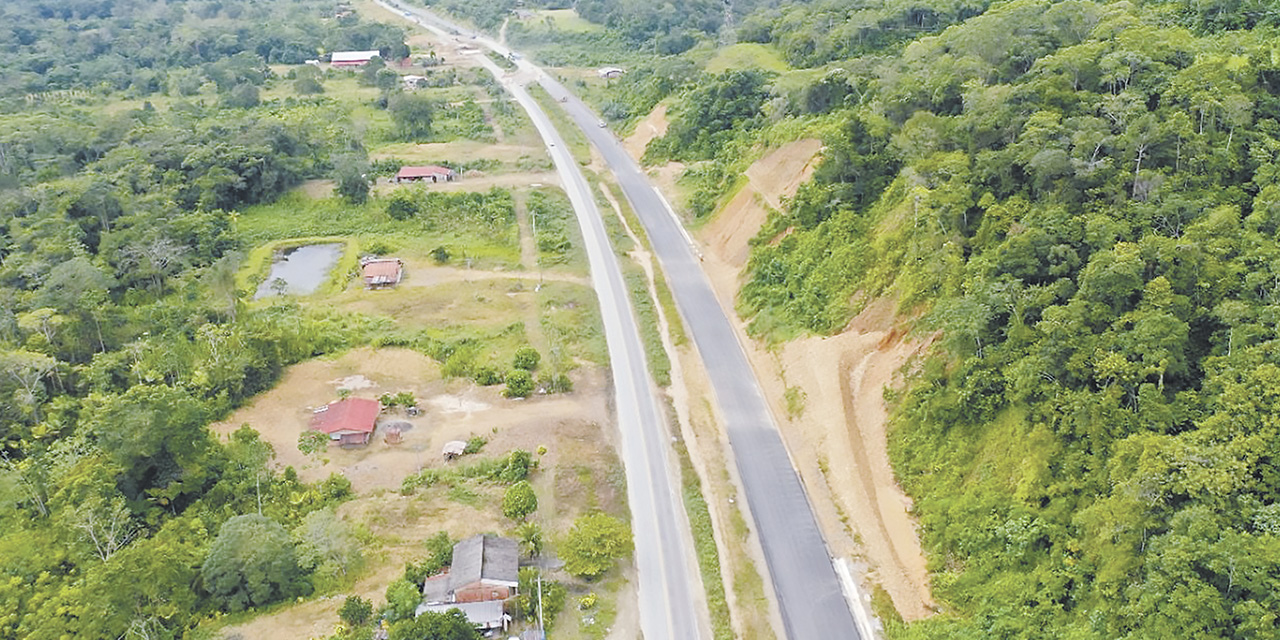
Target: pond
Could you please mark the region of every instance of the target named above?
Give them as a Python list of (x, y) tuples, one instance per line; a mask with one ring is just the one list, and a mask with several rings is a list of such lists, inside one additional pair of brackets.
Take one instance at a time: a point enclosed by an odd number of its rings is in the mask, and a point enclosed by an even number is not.
[(254, 300), (274, 295), (289, 294), (305, 295), (313, 293), (324, 283), (332, 269), (342, 255), (344, 246), (337, 243), (331, 244), (307, 245), (287, 249), (276, 254), (271, 267), (270, 273), (257, 289)]

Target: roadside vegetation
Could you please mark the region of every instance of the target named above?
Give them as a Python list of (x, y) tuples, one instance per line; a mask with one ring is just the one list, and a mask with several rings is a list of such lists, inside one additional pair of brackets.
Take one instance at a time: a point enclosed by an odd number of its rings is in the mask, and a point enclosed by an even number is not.
[(646, 19), (647, 8), (605, 2), (579, 3), (578, 14), (606, 30), (558, 29), (555, 19), (523, 26), (522, 38), (641, 42), (657, 56), (613, 59), (628, 71), (615, 80), (563, 72), (621, 130), (666, 99), (670, 127), (648, 147), (648, 163), (683, 162), (684, 210), (696, 219), (711, 216), (737, 187), (746, 162), (776, 143), (816, 135), (827, 145), (814, 179), (765, 224), (753, 247), (738, 305), (754, 334), (766, 340), (840, 332), (865, 303), (889, 296), (919, 333), (942, 332), (892, 401), (891, 456), (921, 524), (942, 614), (909, 625), (888, 619), (891, 637), (1139, 637), (1164, 634), (1243, 638), (1275, 635), (1274, 577), (1264, 567), (1277, 545), (1268, 505), (1277, 498), (1266, 393), (1255, 389), (1274, 367), (1266, 285), (1274, 225), (1277, 70), (1272, 50), (1277, 18), (1260, 3), (1147, 1), (1126, 3), (1019, 1), (999, 3), (786, 3), (767, 9), (735, 2), (737, 48), (708, 57), (697, 49), (715, 35), (723, 13), (695, 3)]
[[(891, 454), (899, 477), (914, 501), (943, 614), (910, 624), (889, 620), (891, 637), (974, 637), (996, 633), (1045, 637), (1136, 637), (1191, 629), (1218, 638), (1274, 634), (1274, 582), (1261, 560), (1276, 550), (1267, 507), (1277, 497), (1269, 448), (1254, 443), (1275, 441), (1264, 400), (1232, 400), (1274, 367), (1264, 290), (1272, 227), (1277, 71), (1269, 48), (1277, 26), (1269, 13), (1155, 1), (1131, 4), (1023, 2), (938, 12), (906, 36), (866, 11), (835, 15), (825, 6), (797, 4), (743, 19), (738, 37), (774, 47), (793, 70), (698, 72), (663, 95), (643, 70), (606, 83), (584, 82), (597, 105), (636, 106), (635, 117), (660, 99), (670, 100), (668, 133), (648, 146), (647, 162), (682, 161), (693, 196), (682, 205), (694, 216), (709, 216), (736, 187), (742, 161), (777, 141), (818, 134), (827, 147), (814, 179), (764, 225), (752, 251), (738, 307), (764, 339), (840, 332), (864, 303), (887, 295), (919, 332), (941, 332), (930, 354), (913, 368), (905, 390), (892, 394)], [(654, 62), (678, 69), (678, 58)]]

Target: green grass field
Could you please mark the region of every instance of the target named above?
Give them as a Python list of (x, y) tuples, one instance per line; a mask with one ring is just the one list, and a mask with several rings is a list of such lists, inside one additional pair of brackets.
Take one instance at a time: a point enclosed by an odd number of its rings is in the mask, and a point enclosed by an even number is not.
[(554, 29), (565, 32), (578, 33), (588, 33), (604, 31), (604, 27), (590, 22), (582, 18), (572, 9), (553, 9), (533, 12), (535, 17), (523, 22), (529, 25), (550, 23)]
[(272, 203), (248, 208), (237, 217), (236, 224), (241, 238), (250, 246), (302, 237), (351, 237), (362, 243), (392, 243), (412, 255), (425, 256), (432, 248), (442, 245), (453, 247), (455, 256), (464, 254), (471, 259), (473, 268), (515, 268), (519, 263), (518, 231), (514, 222), (495, 235), (480, 229), (467, 233), (434, 231), (427, 228), (423, 221), (415, 218), (398, 222), (385, 213), (386, 202), (380, 198), (372, 198), (364, 205), (354, 205), (337, 198), (312, 199), (295, 190)]
[(751, 43), (740, 43), (717, 50), (714, 56), (707, 62), (706, 71), (713, 73), (720, 73), (731, 70), (752, 69), (782, 73), (790, 70), (790, 66), (783, 60), (774, 47), (767, 44)]

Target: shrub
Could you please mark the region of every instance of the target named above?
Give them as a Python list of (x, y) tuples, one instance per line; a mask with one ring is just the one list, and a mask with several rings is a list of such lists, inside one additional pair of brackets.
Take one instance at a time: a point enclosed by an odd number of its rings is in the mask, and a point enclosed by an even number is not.
[(358, 596), (349, 596), (345, 600), (338, 613), (341, 620), (349, 626), (353, 627), (360, 626), (368, 622), (372, 615), (373, 609), (371, 602)]
[(418, 205), (412, 194), (402, 191), (397, 191), (388, 201), (386, 208), (387, 215), (396, 221), (402, 221), (410, 219), (417, 215), (419, 210)]
[(478, 384), (485, 386), (491, 386), (504, 382), (504, 378), (500, 372), (495, 368), (490, 366), (484, 366), (477, 369), (473, 379)]
[(513, 360), (513, 367), (517, 369), (522, 369), (526, 371), (531, 371), (536, 369), (541, 359), (540, 353), (534, 348), (529, 346), (525, 346), (518, 349), (515, 353)]
[(537, 386), (542, 389), (547, 393), (570, 393), (573, 389), (573, 383), (567, 375), (561, 373), (558, 374), (540, 377)]
[(538, 502), (535, 492), (527, 481), (521, 480), (508, 487), (503, 498), (503, 512), (506, 517), (512, 520), (523, 521), (538, 508)]
[(452, 554), (455, 541), (451, 539), (448, 533), (441, 531), (428, 538), (425, 543), (428, 550), (426, 557), (416, 562), (406, 563), (405, 568), (404, 579), (415, 585), (422, 583), (428, 577), (438, 574), (452, 564)]
[(469, 455), (479, 453), (487, 443), (487, 440), (482, 436), (477, 435), (469, 438), (463, 452), (463, 455)]
[(528, 396), (533, 390), (533, 381), (532, 377), (528, 371), (523, 369), (514, 369), (507, 374), (505, 381), (507, 386), (503, 394), (509, 398), (523, 398)]
[(403, 579), (390, 583), (385, 593), (387, 603), (383, 611), (383, 617), (392, 622), (400, 620), (412, 619), (415, 609), (422, 600), (422, 596), (418, 585)]
[(516, 483), (526, 480), (532, 468), (534, 468), (535, 464), (530, 453), (524, 450), (517, 449), (512, 451), (508, 454), (506, 462), (499, 474), (499, 480), (506, 483)]

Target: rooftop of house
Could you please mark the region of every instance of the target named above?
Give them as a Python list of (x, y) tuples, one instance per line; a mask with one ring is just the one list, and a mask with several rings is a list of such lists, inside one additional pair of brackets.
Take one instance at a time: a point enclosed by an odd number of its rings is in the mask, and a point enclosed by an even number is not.
[(335, 401), (313, 412), (310, 424), (310, 428), (329, 434), (342, 431), (365, 432), (374, 432), (376, 419), (381, 409), (380, 403), (373, 399), (349, 397), (341, 400)]
[(348, 62), (354, 62), (358, 61), (363, 62), (375, 57), (380, 56), (380, 52), (376, 50), (368, 51), (348, 51), (334, 52), (331, 56), (330, 60), (335, 63)]
[(518, 550), (516, 541), (489, 535), (477, 535), (454, 544), (452, 563), (446, 572), (426, 579), (423, 586), (424, 601), (428, 603), (449, 602), (454, 591), (482, 581), (514, 587), (518, 585)]
[(393, 283), (398, 281), (401, 268), (402, 268), (402, 261), (396, 258), (386, 258), (384, 259), (375, 259), (367, 260), (362, 263), (362, 274), (365, 279), (377, 283)]
[(515, 540), (487, 535), (477, 535), (459, 542), (454, 546), (452, 563), (450, 568), (451, 584), (455, 586), (461, 586), (482, 580), (507, 583), (515, 587), (518, 583), (518, 548)]
[(454, 173), (453, 170), (442, 166), (428, 165), (430, 166), (405, 166), (400, 168), (397, 173), (397, 177), (403, 178), (426, 177), (437, 175), (446, 175)]

